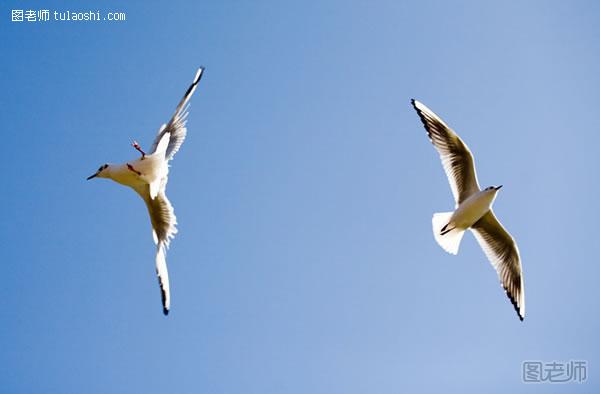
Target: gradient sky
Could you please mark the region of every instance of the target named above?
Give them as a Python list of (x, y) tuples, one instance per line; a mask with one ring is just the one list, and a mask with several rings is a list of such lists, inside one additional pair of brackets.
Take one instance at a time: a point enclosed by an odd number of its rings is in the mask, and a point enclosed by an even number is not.
[[(1, 245), (0, 383), (6, 393), (309, 393), (496, 392), (599, 392), (600, 378), (599, 204), (600, 84), (599, 3), (592, 1), (471, 2), (419, 1), (344, 1), (78, 2), (6, 0), (0, 6), (0, 117), (3, 124)], [(455, 206), (439, 159), (409, 101), (414, 97), (424, 102), (458, 132), (474, 153), (481, 186), (504, 184), (495, 204), (496, 214), (519, 243), (525, 276), (527, 316), (521, 323), (473, 236), (466, 234), (458, 257), (447, 254), (435, 243), (431, 229), (431, 214), (450, 210)], [(85, 181), (102, 163), (134, 159), (133, 138), (148, 148), (159, 126), (168, 120), (199, 65), (208, 67), (192, 102), (187, 139), (172, 164), (167, 191), (179, 220), (179, 231), (167, 256), (172, 286), (172, 313), (163, 317), (154, 268), (154, 248), (146, 209), (136, 193), (106, 180)], [(526, 386), (520, 381), (523, 360), (588, 360), (590, 376), (585, 384)], [(11, 22), (11, 9), (126, 11), (126, 22)]]

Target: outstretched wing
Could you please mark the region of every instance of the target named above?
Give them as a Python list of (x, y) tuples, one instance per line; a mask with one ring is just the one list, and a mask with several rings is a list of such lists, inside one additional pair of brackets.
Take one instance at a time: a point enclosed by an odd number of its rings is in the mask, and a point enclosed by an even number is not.
[(467, 146), (452, 129), (447, 126), (440, 117), (423, 104), (413, 99), (411, 102), (418, 114), (425, 128), (432, 143), (438, 152), (451, 187), (457, 206), (474, 193), (480, 191), (475, 169), (473, 157)]
[(147, 185), (135, 190), (141, 195), (145, 202), (148, 210), (152, 226), (154, 240), (157, 246), (156, 257), (156, 270), (161, 292), (164, 314), (167, 315), (170, 309), (170, 294), (169, 279), (166, 261), (166, 251), (171, 240), (177, 232), (176, 226), (177, 222), (173, 207), (165, 194), (166, 178), (163, 178), (163, 182), (158, 193), (155, 198), (151, 198), (150, 193), (149, 186)]
[(165, 156), (167, 160), (171, 160), (184, 141), (187, 133), (186, 125), (189, 107), (188, 102), (195, 91), (204, 71), (204, 67), (200, 67), (197, 72), (195, 78), (178, 105), (174, 114), (170, 121), (159, 129), (158, 133), (153, 143), (150, 153), (154, 153), (157, 149), (161, 140), (165, 134), (169, 134), (169, 142), (166, 151)]
[(495, 216), (491, 209), (471, 227), (472, 232), (492, 265), (496, 270), (503, 287), (522, 321), (525, 316), (525, 308), (524, 285), (523, 276), (518, 247), (516, 243), (509, 233), (505, 230)]

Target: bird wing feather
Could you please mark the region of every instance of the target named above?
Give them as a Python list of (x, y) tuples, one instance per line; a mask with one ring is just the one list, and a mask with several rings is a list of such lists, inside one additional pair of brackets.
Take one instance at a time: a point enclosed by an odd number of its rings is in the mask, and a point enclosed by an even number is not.
[(173, 116), (169, 122), (161, 126), (151, 148), (150, 153), (156, 152), (162, 138), (167, 134), (169, 135), (169, 142), (165, 153), (165, 157), (167, 160), (171, 160), (184, 141), (187, 133), (186, 123), (189, 112), (189, 101), (195, 91), (204, 71), (204, 67), (200, 67), (198, 70), (192, 83), (187, 90), (177, 107)]
[(413, 99), (411, 102), (417, 112), (432, 143), (438, 152), (451, 187), (454, 198), (457, 206), (463, 201), (476, 192), (480, 191), (475, 168), (473, 157), (468, 147), (452, 129), (447, 126), (443, 120), (427, 107), (423, 104)]
[(135, 189), (140, 195), (146, 204), (152, 225), (152, 232), (154, 241), (157, 247), (156, 256), (156, 270), (161, 292), (164, 315), (168, 314), (170, 307), (170, 292), (169, 279), (166, 258), (166, 252), (171, 240), (177, 232), (176, 226), (177, 222), (173, 207), (165, 194), (166, 177), (162, 179), (162, 184), (158, 193), (155, 198), (151, 198), (149, 184)]
[(521, 320), (523, 320), (525, 315), (525, 306), (524, 283), (519, 251), (516, 243), (512, 237), (504, 228), (491, 209), (471, 227), (472, 232), (492, 265), (496, 270), (503, 287), (516, 310)]

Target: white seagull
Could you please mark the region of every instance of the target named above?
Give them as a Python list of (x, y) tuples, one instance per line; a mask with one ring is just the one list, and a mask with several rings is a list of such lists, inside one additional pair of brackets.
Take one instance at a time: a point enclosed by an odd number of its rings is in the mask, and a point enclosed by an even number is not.
[(524, 284), (519, 252), (516, 242), (498, 221), (491, 208), (498, 191), (502, 186), (491, 186), (481, 191), (478, 183), (472, 154), (466, 145), (452, 129), (445, 124), (443, 120), (422, 103), (413, 99), (412, 104), (424, 125), (429, 137), (439, 154), (454, 196), (456, 204), (454, 212), (434, 213), (432, 221), (434, 237), (442, 248), (452, 254), (457, 254), (465, 230), (470, 229), (489, 260), (498, 273), (499, 278), (521, 321), (525, 318)]
[(140, 195), (146, 204), (152, 225), (154, 241), (157, 247), (156, 256), (156, 270), (161, 290), (163, 309), (164, 314), (167, 315), (170, 309), (170, 297), (169, 280), (165, 254), (171, 240), (177, 232), (176, 225), (176, 219), (173, 208), (166, 195), (165, 190), (168, 179), (169, 163), (184, 141), (187, 132), (186, 125), (189, 107), (188, 102), (195, 91), (205, 69), (201, 67), (197, 72), (192, 83), (178, 105), (173, 116), (169, 122), (161, 126), (149, 152), (144, 152), (136, 141), (132, 142), (133, 147), (141, 153), (141, 157), (122, 164), (103, 164), (96, 173), (87, 178), (89, 180), (93, 178), (107, 178), (133, 189)]

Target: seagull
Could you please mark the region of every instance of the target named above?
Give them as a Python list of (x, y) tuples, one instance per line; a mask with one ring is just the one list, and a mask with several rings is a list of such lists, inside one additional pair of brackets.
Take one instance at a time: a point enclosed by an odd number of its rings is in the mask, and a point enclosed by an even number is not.
[(157, 248), (155, 261), (157, 275), (161, 291), (163, 314), (168, 315), (170, 308), (170, 296), (169, 279), (165, 255), (171, 240), (177, 232), (177, 223), (173, 208), (165, 193), (166, 185), (168, 180), (169, 162), (182, 145), (187, 133), (186, 123), (189, 111), (189, 100), (195, 91), (204, 71), (204, 67), (200, 67), (197, 72), (192, 83), (187, 90), (178, 105), (173, 116), (168, 123), (161, 126), (151, 148), (147, 154), (135, 140), (131, 145), (142, 154), (140, 158), (121, 164), (104, 164), (92, 175), (86, 179), (106, 178), (130, 187), (138, 193), (146, 204), (151, 221), (153, 238)]
[(445, 122), (425, 105), (413, 99), (411, 103), (417, 112), (427, 132), (429, 138), (439, 154), (456, 203), (454, 212), (434, 213), (432, 220), (433, 231), (435, 239), (442, 248), (449, 253), (456, 255), (465, 230), (470, 229), (490, 262), (497, 272), (502, 285), (522, 322), (525, 316), (524, 282), (519, 252), (516, 242), (500, 223), (491, 208), (498, 192), (502, 186), (491, 186), (481, 190), (477, 178), (472, 154), (467, 146)]

